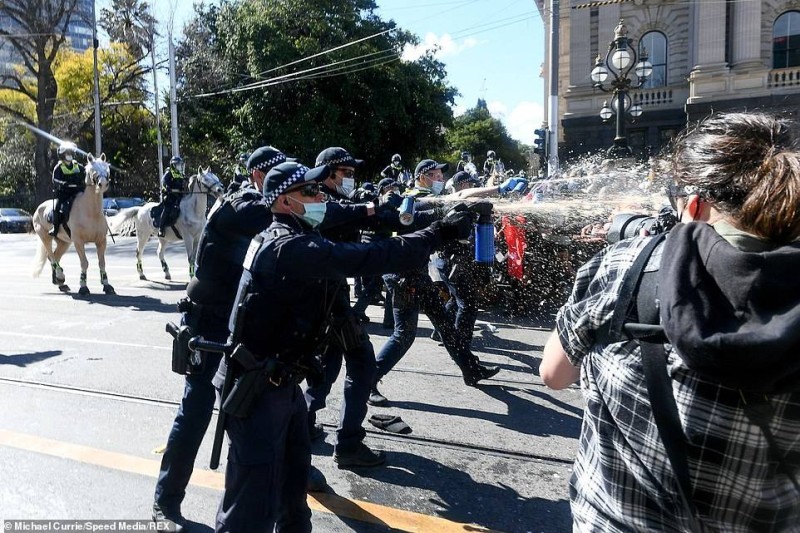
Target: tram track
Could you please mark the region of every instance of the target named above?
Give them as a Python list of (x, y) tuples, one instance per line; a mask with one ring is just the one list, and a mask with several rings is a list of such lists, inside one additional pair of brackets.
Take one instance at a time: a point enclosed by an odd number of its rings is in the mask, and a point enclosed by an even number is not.
[[(544, 454), (520, 451), (486, 446), (460, 441), (413, 435), (392, 434), (365, 427), (367, 434), (379, 440), (411, 444), (433, 448), (445, 449), (512, 460), (559, 465), (569, 465), (573, 463), (573, 458), (565, 458)], [(179, 406), (179, 402), (144, 396), (106, 391), (98, 389), (15, 378), (0, 377), (0, 384), (3, 384), (91, 397), (174, 409)], [(333, 432), (336, 428), (335, 424), (322, 423), (327, 432)], [(436, 375), (442, 375), (441, 373), (425, 372)], [(218, 413), (216, 406), (213, 413)]]

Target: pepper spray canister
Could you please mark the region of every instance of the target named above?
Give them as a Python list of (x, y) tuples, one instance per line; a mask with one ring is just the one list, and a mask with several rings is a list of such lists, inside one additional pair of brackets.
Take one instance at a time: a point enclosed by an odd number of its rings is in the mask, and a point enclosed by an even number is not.
[(400, 223), (406, 226), (410, 225), (414, 222), (415, 210), (415, 201), (414, 197), (408, 196), (403, 199), (403, 200), (400, 206), (399, 213), (399, 219)]
[(475, 228), (475, 261), (479, 263), (493, 264), (495, 260), (495, 252), (494, 229), (490, 213), (481, 213)]

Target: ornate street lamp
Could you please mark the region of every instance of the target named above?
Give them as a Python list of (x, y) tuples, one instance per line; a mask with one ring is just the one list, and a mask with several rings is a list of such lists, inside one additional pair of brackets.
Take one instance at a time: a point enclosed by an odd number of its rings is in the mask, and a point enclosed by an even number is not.
[[(634, 118), (641, 116), (643, 110), (641, 104), (633, 102), (629, 92), (633, 89), (641, 88), (652, 72), (653, 68), (644, 50), (639, 58), (632, 40), (627, 37), (627, 29), (622, 18), (615, 30), (615, 39), (611, 41), (605, 58), (598, 55), (591, 77), (594, 87), (613, 94), (610, 108), (606, 100), (599, 114), (604, 121), (608, 121), (612, 116), (616, 115), (616, 134), (613, 145), (608, 151), (608, 155), (614, 157), (629, 157), (633, 155), (625, 134), (625, 113), (627, 112)], [(632, 71), (636, 78), (635, 85), (629, 77)], [(611, 77), (608, 87), (603, 84)]]

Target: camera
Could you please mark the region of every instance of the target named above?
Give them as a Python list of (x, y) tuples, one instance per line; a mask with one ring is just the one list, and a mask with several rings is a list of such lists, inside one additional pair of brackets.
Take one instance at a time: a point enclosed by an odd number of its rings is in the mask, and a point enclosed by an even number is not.
[(676, 212), (670, 207), (665, 207), (660, 210), (657, 216), (649, 216), (641, 214), (626, 213), (615, 215), (608, 233), (608, 241), (610, 245), (621, 240), (632, 238), (640, 235), (641, 230), (645, 230), (649, 235), (654, 235), (666, 232), (672, 229), (678, 222)]

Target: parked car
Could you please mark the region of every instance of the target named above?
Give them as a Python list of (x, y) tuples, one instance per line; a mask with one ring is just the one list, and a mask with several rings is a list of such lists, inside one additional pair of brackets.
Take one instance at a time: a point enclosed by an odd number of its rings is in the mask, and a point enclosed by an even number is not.
[(142, 198), (134, 197), (111, 197), (103, 199), (102, 209), (104, 214), (109, 217), (118, 214), (120, 210), (132, 207), (141, 206), (145, 204), (145, 202)]
[(0, 233), (23, 233), (32, 231), (32, 217), (27, 211), (17, 208), (0, 208)]

